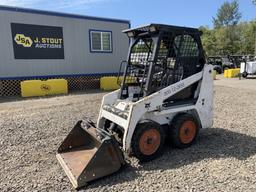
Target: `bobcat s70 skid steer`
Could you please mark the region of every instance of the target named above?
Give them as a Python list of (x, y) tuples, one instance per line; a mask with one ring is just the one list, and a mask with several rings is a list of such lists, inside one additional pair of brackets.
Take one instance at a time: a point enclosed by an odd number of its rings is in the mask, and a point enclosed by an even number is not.
[(78, 122), (58, 149), (57, 154), (57, 158), (75, 188), (79, 188), (86, 185), (88, 182), (118, 171), (125, 163), (124, 154), (133, 155), (141, 161), (148, 161), (160, 155), (166, 140), (171, 141), (174, 146), (180, 148), (184, 148), (190, 146), (196, 139), (201, 128), (208, 128), (212, 126), (213, 120), (213, 89), (212, 66), (205, 63), (205, 59), (200, 37), (201, 33), (198, 29), (156, 24), (149, 25), (124, 31), (131, 40), (127, 61), (121, 62), (119, 80), (121, 88), (104, 96), (102, 102), (97, 123), (96, 124), (89, 120), (82, 120)]

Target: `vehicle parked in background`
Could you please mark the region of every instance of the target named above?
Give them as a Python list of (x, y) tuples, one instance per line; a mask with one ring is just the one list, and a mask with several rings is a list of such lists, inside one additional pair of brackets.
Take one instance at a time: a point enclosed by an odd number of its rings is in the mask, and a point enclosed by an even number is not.
[(214, 69), (215, 70), (220, 74), (224, 72), (226, 70), (235, 68), (239, 68), (240, 67), (240, 63), (244, 60), (242, 60), (243, 56), (237, 55), (228, 56), (230, 55), (226, 56), (209, 56), (207, 59), (207, 61), (208, 63), (213, 65)]
[(236, 68), (235, 64), (231, 61), (230, 56), (226, 56), (228, 57), (223, 57), (221, 58), (222, 62), (222, 70), (224, 71), (230, 69)]
[(247, 78), (248, 75), (256, 75), (256, 55), (255, 57), (253, 56), (245, 56), (243, 62), (241, 64), (240, 73), (243, 78)]
[(207, 63), (211, 64), (213, 65), (213, 69), (216, 71), (217, 71), (218, 74), (221, 74), (223, 72), (222, 65), (221, 57), (216, 56), (212, 56), (207, 58)]
[(235, 65), (235, 68), (240, 68), (241, 63), (244, 61), (243, 57), (244, 59), (244, 55), (230, 55), (229, 58), (231, 62)]

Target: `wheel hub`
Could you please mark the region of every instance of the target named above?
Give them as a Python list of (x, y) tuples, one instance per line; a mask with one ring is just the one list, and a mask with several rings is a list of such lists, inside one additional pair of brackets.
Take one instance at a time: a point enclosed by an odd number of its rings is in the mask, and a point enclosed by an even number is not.
[(182, 143), (187, 144), (191, 142), (192, 142), (196, 135), (196, 124), (192, 121), (185, 121), (181, 127), (180, 130), (180, 134), (179, 132), (180, 139)]
[(157, 130), (153, 129), (148, 129), (150, 130), (145, 131), (142, 135), (139, 142), (139, 147), (141, 152), (145, 155), (151, 155), (156, 152), (160, 145), (161, 139), (160, 134)]
[(189, 134), (189, 128), (185, 128), (184, 132), (186, 136), (187, 135)]

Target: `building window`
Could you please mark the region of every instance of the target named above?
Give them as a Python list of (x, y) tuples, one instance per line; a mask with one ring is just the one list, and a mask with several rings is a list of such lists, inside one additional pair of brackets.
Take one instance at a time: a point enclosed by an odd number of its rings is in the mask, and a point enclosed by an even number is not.
[(90, 48), (91, 52), (112, 52), (112, 32), (108, 31), (104, 31), (90, 30)]

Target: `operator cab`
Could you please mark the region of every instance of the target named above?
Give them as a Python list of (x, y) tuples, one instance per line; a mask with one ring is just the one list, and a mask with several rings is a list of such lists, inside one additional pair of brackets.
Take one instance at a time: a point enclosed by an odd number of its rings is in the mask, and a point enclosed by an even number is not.
[[(131, 40), (127, 61), (122, 63), (120, 67), (120, 73), (119, 82), (121, 85), (120, 99), (130, 99), (133, 101), (137, 101), (141, 98), (147, 96), (197, 73), (201, 71), (205, 63), (205, 59), (200, 38), (201, 33), (198, 29), (158, 24), (151, 24), (149, 25), (123, 31)], [(180, 101), (195, 99), (194, 94), (198, 84), (197, 82), (178, 94), (167, 99), (164, 103), (168, 105), (173, 102)], [(127, 63), (124, 69), (123, 63)]]

